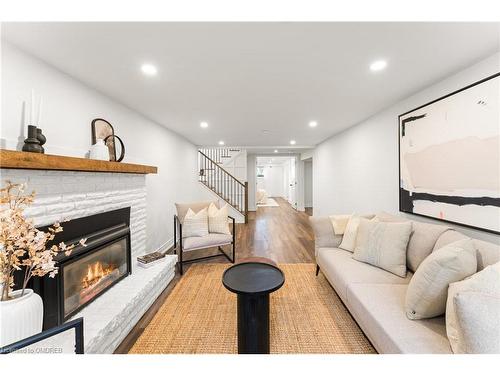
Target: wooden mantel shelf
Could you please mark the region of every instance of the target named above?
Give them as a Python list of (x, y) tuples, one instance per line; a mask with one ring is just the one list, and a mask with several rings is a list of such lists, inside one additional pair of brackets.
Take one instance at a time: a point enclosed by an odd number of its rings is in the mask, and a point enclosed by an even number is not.
[(42, 154), (18, 151), (6, 150), (1, 149), (0, 152), (0, 168), (13, 169), (55, 170), (68, 171), (97, 172), (145, 174), (157, 174), (157, 167), (145, 165), (95, 160), (83, 158), (72, 157)]

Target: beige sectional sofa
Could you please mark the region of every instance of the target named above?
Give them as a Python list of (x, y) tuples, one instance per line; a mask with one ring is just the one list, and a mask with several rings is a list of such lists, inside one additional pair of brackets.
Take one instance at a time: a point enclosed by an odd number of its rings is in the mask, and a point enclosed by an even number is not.
[[(315, 233), (316, 260), (320, 270), (331, 284), (363, 331), (379, 353), (452, 353), (447, 336), (444, 316), (430, 319), (411, 320), (406, 317), (404, 305), (407, 288), (413, 274), (422, 260), (434, 250), (456, 241), (467, 237), (461, 233), (446, 226), (430, 224), (413, 221), (413, 231), (407, 251), (407, 259), (408, 275), (403, 278), (371, 265), (354, 260), (351, 252), (338, 248), (343, 236), (335, 234), (329, 217), (311, 217), (310, 220)], [(478, 259), (478, 271), (500, 260), (500, 246), (479, 240), (474, 240)], [(401, 221), (405, 219), (384, 213), (384, 220)], [(375, 215), (366, 215), (367, 219)]]

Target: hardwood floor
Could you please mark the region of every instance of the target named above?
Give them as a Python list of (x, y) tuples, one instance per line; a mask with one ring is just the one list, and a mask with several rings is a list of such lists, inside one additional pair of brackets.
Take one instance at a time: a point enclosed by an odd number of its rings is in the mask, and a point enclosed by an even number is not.
[[(278, 263), (314, 263), (314, 237), (308, 218), (312, 213), (298, 212), (285, 200), (281, 198), (274, 198), (280, 207), (259, 207), (256, 212), (250, 212), (248, 224), (236, 224), (236, 260), (243, 258), (256, 256), (269, 258)], [(115, 351), (115, 353), (127, 353), (157, 312), (181, 277), (177, 274), (171, 282)], [(197, 251), (195, 254), (186, 254), (185, 259), (211, 255), (218, 251)], [(228, 263), (224, 256), (203, 261)], [(187, 270), (191, 264), (187, 264), (184, 269)]]

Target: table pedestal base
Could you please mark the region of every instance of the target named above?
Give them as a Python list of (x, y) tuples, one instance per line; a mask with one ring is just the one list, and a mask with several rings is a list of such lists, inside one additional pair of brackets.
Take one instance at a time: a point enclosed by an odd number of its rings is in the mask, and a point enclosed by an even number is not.
[(269, 294), (264, 293), (259, 295), (253, 295), (239, 294), (237, 298), (238, 328), (238, 354), (269, 354), (270, 350), (269, 330), (270, 326), (269, 321)]

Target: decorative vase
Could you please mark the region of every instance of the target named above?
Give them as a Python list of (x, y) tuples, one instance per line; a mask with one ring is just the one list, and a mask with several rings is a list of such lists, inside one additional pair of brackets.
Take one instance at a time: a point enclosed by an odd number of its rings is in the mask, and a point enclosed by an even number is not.
[(28, 125), (28, 136), (24, 141), (24, 145), (22, 149), (22, 151), (28, 152), (41, 153), (42, 153), (43, 148), (40, 146), (40, 142), (37, 137), (37, 127), (33, 125)]
[(38, 333), (42, 332), (43, 316), (43, 303), (41, 297), (30, 289), (25, 289), (24, 295), (21, 296), (22, 290), (18, 290), (11, 293), (12, 299), (5, 301), (0, 301), (0, 347), (13, 343)]
[(42, 153), (46, 152), (45, 151), (43, 147), (43, 146), (46, 142), (46, 138), (45, 135), (42, 134), (42, 129), (38, 128), (37, 129), (37, 138), (40, 144), (41, 150)]
[(92, 145), (89, 151), (89, 155), (90, 159), (98, 160), (102, 160), (109, 161), (109, 150), (102, 139), (96, 139), (96, 143)]

